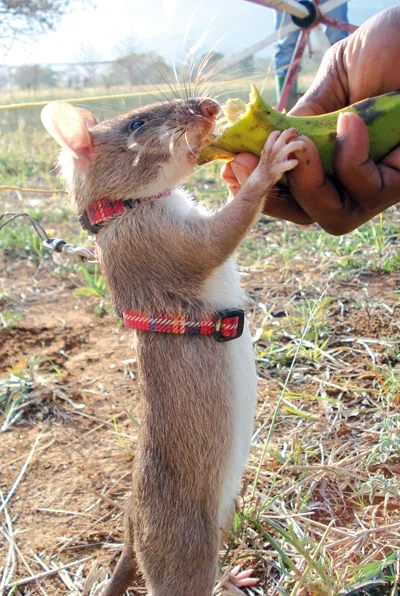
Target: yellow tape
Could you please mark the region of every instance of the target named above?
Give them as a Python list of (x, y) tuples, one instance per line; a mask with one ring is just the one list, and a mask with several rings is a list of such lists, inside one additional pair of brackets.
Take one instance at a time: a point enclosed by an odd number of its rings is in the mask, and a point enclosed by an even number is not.
[[(72, 103), (81, 102), (81, 103), (114, 99), (118, 99), (140, 97), (160, 94), (164, 95), (168, 94), (173, 95), (181, 91), (187, 94), (187, 87), (182, 87), (170, 88), (163, 86), (158, 89), (157, 87), (152, 91), (144, 91), (132, 93), (87, 97), (60, 99), (58, 100)], [(0, 105), (0, 111), (2, 110), (17, 109), (31, 107), (43, 107), (53, 100), (49, 98), (49, 99), (42, 101), (27, 103), (17, 103), (5, 105)], [(229, 84), (242, 84), (250, 80), (249, 76), (243, 78), (225, 81), (213, 82), (212, 86), (215, 88), (229, 86)], [(251, 80), (258, 78), (253, 76)]]
[[(156, 95), (157, 90), (152, 91), (148, 91), (124, 94), (99, 96), (87, 97), (76, 98), (62, 99), (61, 101), (72, 103), (77, 102), (102, 101), (112, 99), (118, 99), (143, 96)], [(50, 99), (46, 99), (48, 100), (38, 102), (24, 103), (11, 104), (5, 105), (0, 105), (0, 110), (16, 109), (30, 107), (42, 107), (54, 100)], [(164, 90), (163, 93), (168, 93), (172, 94), (172, 91), (168, 90)]]
[(7, 186), (1, 186), (0, 184), (0, 191), (11, 190), (28, 193), (52, 194), (58, 193), (67, 194), (67, 192), (61, 189), (52, 189), (54, 190), (47, 189), (25, 188), (17, 186), (11, 186), (5, 185)]

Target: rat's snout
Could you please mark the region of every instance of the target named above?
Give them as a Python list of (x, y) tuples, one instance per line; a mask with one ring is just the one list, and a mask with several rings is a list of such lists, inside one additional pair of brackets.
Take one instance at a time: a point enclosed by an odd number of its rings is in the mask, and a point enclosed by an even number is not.
[(216, 118), (220, 111), (220, 107), (218, 103), (211, 99), (205, 98), (207, 99), (202, 99), (199, 105), (200, 112), (203, 117), (214, 122)]

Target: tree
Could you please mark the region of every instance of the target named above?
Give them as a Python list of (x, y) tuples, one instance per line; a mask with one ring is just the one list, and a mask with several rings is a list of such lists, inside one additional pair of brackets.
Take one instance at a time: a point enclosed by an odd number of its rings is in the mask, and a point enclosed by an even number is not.
[(254, 56), (252, 55), (225, 69), (223, 68), (225, 55), (219, 52), (213, 51), (202, 56), (198, 64), (199, 69), (201, 64), (201, 75), (206, 80), (208, 75), (214, 76), (213, 67), (221, 68), (221, 77), (225, 79), (228, 74), (229, 76), (242, 77), (248, 76), (255, 73)]
[(4, 89), (8, 87), (9, 86), (11, 81), (10, 72), (9, 68), (5, 66), (1, 67), (0, 65), (0, 89)]
[(22, 88), (29, 89), (36, 89), (43, 85), (50, 87), (53, 87), (57, 85), (57, 74), (50, 68), (37, 65), (27, 65), (17, 68), (14, 74), (14, 83)]
[(75, 59), (80, 63), (79, 68), (83, 73), (84, 87), (95, 86), (97, 82), (97, 74), (102, 56), (98, 50), (94, 46), (82, 43), (75, 54)]
[(60, 18), (66, 13), (72, 3), (80, 0), (0, 0), (0, 45), (9, 48), (14, 40), (35, 36), (55, 28), (58, 23)]
[(137, 85), (162, 84), (169, 80), (173, 79), (173, 72), (171, 67), (165, 62), (164, 58), (153, 52), (139, 53), (130, 52), (120, 57), (116, 62), (114, 71), (116, 76), (120, 79), (122, 77), (125, 83), (127, 82), (131, 85)]

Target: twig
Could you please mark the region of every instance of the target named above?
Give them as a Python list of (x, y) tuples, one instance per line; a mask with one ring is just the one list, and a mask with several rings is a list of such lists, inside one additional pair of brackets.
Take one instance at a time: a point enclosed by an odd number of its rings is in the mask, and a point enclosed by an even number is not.
[[(5, 463), (1, 465), (0, 466), (0, 470), (1, 470), (6, 467), (8, 467), (24, 458), (24, 455), (20, 455), (14, 459)], [(56, 438), (53, 438), (50, 442), (44, 445), (39, 449), (38, 448), (38, 453), (42, 452), (53, 445), (56, 441)]]
[(94, 516), (86, 512), (81, 512), (65, 510), (60, 510), (48, 508), (37, 508), (36, 511), (41, 512), (51, 513), (55, 514), (70, 515), (78, 516), (91, 517), (93, 518)]
[[(15, 568), (16, 560), (14, 544), (14, 540), (9, 540), (9, 548), (6, 562), (4, 566), (3, 572), (0, 584), (0, 594), (4, 594), (4, 589), (6, 585), (12, 577)], [(4, 514), (5, 516), (7, 529), (10, 536), (12, 538), (14, 534), (11, 517), (10, 516), (7, 507), (4, 507)], [(4, 496), (0, 488), (0, 497), (2, 502), (4, 503)]]
[(51, 575), (53, 575), (64, 569), (77, 565), (92, 559), (92, 557), (86, 557), (73, 562), (72, 562), (60, 567), (28, 577), (23, 579), (16, 582), (10, 583), (5, 586), (7, 588), (11, 588), (19, 586), (28, 584), (34, 581), (45, 578)]
[(31, 460), (38, 444), (42, 433), (39, 433), (36, 438), (29, 453), (24, 465), (22, 466), (21, 470), (16, 479), (10, 491), (0, 507), (0, 513), (4, 509), (8, 502), (12, 497), (28, 467)]
[(93, 488), (91, 488), (90, 491), (91, 492), (99, 498), (111, 506), (120, 510), (124, 510), (125, 509), (123, 506), (116, 502), (111, 499), (105, 495), (104, 495)]
[[(13, 543), (13, 547), (20, 558), (23, 564), (32, 577), (33, 573), (30, 567), (14, 539), (10, 534), (9, 536), (7, 532), (0, 528), (0, 532), (2, 533), (6, 540)], [(37, 578), (33, 578), (39, 590), (43, 595), (43, 596), (47, 596), (46, 592), (38, 582)], [(13, 583), (5, 585), (6, 588), (14, 586), (16, 584)]]

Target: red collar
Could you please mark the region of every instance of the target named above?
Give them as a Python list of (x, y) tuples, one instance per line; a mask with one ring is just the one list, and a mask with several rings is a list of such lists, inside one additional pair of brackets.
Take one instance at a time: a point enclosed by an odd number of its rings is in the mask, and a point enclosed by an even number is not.
[[(111, 201), (107, 199), (94, 202), (79, 216), (79, 220), (83, 228), (91, 233), (95, 234), (100, 230), (104, 222), (124, 213), (135, 205), (141, 202), (144, 198), (140, 198), (136, 199), (130, 199)], [(152, 197), (148, 197), (145, 199), (158, 199), (164, 197), (169, 196), (171, 190), (165, 190), (161, 193)]]
[(151, 315), (138, 311), (127, 310), (123, 311), (123, 323), (127, 327), (142, 331), (151, 331), (160, 333), (177, 334), (202, 335), (212, 335), (216, 341), (223, 342), (238, 338), (242, 335), (244, 324), (244, 311), (240, 309), (229, 309), (219, 312), (214, 315), (203, 316), (200, 321), (194, 322), (188, 320), (186, 315), (177, 315), (157, 314)]

